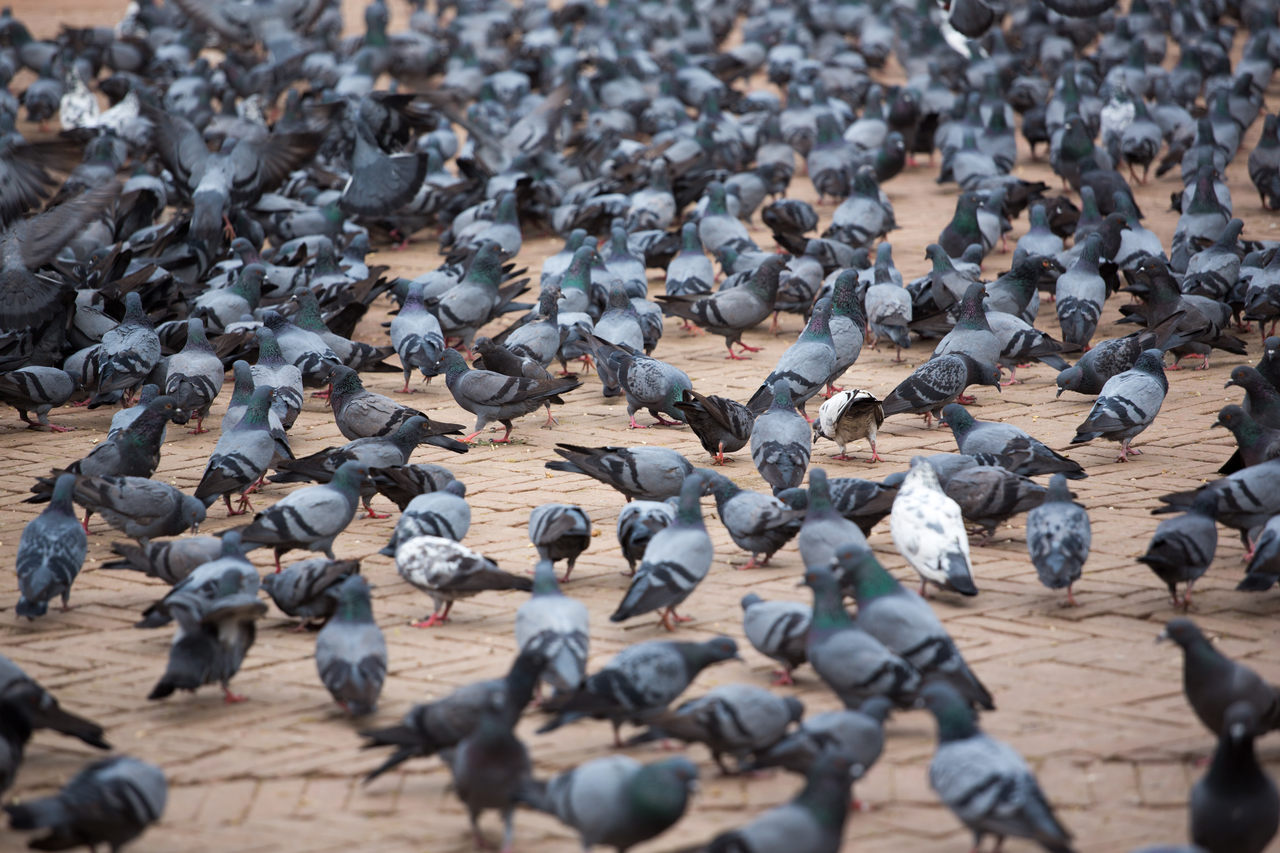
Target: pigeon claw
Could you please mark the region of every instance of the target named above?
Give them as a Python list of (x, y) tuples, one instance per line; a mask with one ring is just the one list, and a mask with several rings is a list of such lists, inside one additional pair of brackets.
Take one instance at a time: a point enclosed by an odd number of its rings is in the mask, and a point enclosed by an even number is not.
[(224, 698), (224, 702), (227, 704), (235, 704), (247, 701), (248, 697), (246, 695), (233, 693), (227, 686), (223, 686)]
[(790, 670), (783, 669), (772, 672), (774, 677), (771, 686), (794, 686), (795, 683), (791, 674)]
[(366, 514), (365, 518), (376, 519), (385, 519), (390, 517), (389, 514), (376, 512), (371, 506), (365, 506)]

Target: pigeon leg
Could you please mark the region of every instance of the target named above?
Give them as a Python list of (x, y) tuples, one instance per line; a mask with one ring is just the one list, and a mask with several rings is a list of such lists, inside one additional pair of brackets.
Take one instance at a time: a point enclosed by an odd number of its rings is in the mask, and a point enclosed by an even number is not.
[(1074, 597), (1072, 588), (1073, 584), (1069, 584), (1067, 590), (1067, 599), (1071, 607), (1079, 606), (1077, 602)]
[(901, 356), (901, 348), (895, 346), (895, 357), (892, 361), (895, 363), (902, 363), (906, 360)]
[(249, 501), (246, 494), (242, 493), (240, 497), (241, 508), (239, 510), (233, 509), (230, 499), (230, 492), (223, 495), (228, 514), (228, 516), (236, 516), (245, 514)]
[(976, 402), (976, 398), (971, 395), (961, 394), (956, 397), (956, 402), (962, 405), (970, 405)]
[(786, 669), (773, 671), (774, 679), (771, 683), (771, 686), (794, 686), (795, 683), (792, 677), (790, 670)]
[(87, 536), (88, 535), (92, 535), (92, 531), (90, 531), (89, 526), (89, 520), (92, 514), (91, 510), (86, 510), (82, 525)]
[(759, 352), (763, 349), (760, 347), (756, 347), (746, 344), (740, 340), (735, 342), (740, 349), (740, 351), (753, 352)]
[(384, 519), (389, 518), (389, 514), (378, 513), (370, 506), (370, 500), (364, 500), (363, 504), (366, 511), (366, 518), (375, 519)]
[(417, 393), (417, 389), (411, 388), (409, 382), (408, 378), (406, 378), (403, 388), (398, 393), (405, 394), (410, 394)]
[(509, 807), (502, 812), (504, 828), (501, 853), (513, 853), (514, 821), (513, 823), (514, 807)]
[(927, 588), (927, 582), (922, 579), (919, 593), (920, 597), (921, 597), (927, 600), (929, 598)]
[(413, 627), (420, 628), (428, 628), (442, 624), (447, 621), (452, 602), (447, 602), (443, 610), (438, 610), (434, 612), (429, 619), (412, 624)]
[(552, 414), (552, 411), (550, 405), (546, 405), (547, 416), (547, 420), (541, 427), (545, 429), (551, 429), (558, 425), (558, 423)]
[(634, 414), (629, 415), (629, 429), (649, 429), (648, 425), (638, 424), (635, 419)]
[(274, 549), (275, 565), (275, 572), (279, 573), (283, 570), (280, 562), (280, 558), (283, 553), (278, 549)]
[(874, 462), (881, 462), (885, 461), (878, 455), (875, 439), (869, 440), (872, 453), (869, 461)]
[(224, 235), (228, 241), (233, 241), (236, 237), (236, 233), (234, 228), (227, 215), (223, 214), (223, 229)]
[(728, 352), (725, 360), (750, 360), (749, 356), (738, 355), (734, 353), (731, 342), (727, 342), (726, 345)]
[(657, 420), (657, 425), (664, 426), (684, 426), (683, 422), (664, 419), (660, 413), (654, 413)]
[(850, 457), (846, 452), (842, 451), (841, 453), (832, 455), (830, 458), (837, 461), (849, 461), (853, 459), (853, 457)]
[(203, 415), (196, 414), (196, 425), (195, 429), (188, 430), (188, 434), (199, 435), (209, 431), (202, 428)]
[(770, 328), (770, 332), (776, 336), (780, 333), (780, 327), (779, 323), (780, 311), (775, 311), (773, 314), (772, 320)]
[(682, 616), (678, 615), (675, 611), (675, 606), (667, 608), (672, 620), (676, 623), (692, 622), (694, 617)]
[(228, 685), (224, 684), (223, 686), (224, 696), (224, 702), (227, 704), (234, 704), (247, 701), (248, 697), (242, 694), (235, 694), (230, 690)]
[(505, 432), (501, 438), (490, 439), (493, 444), (510, 443), (512, 426), (511, 421), (505, 421), (503, 424), (505, 428)]
[(1006, 381), (1001, 381), (1001, 387), (1007, 387), (1022, 383), (1022, 380), (1018, 380), (1016, 377), (1017, 364), (1010, 367), (1010, 378)]
[(615, 748), (622, 748), (624, 745), (620, 737), (620, 722), (616, 720), (611, 720), (612, 728), (613, 726), (614, 742)]
[(718, 445), (718, 449), (713, 460), (715, 460), (714, 464), (721, 466), (725, 465), (724, 448), (724, 442), (720, 441)]

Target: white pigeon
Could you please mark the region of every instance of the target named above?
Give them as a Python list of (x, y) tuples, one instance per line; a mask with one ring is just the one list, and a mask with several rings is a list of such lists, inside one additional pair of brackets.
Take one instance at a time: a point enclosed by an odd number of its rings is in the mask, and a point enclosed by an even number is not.
[(944, 493), (934, 469), (923, 457), (912, 459), (911, 466), (895, 498), (890, 515), (890, 531), (896, 547), (921, 577), (921, 596), (925, 595), (928, 583), (966, 595), (977, 595), (977, 590), (972, 579), (969, 542), (959, 505)]
[(533, 587), (531, 579), (503, 571), (489, 559), (450, 539), (432, 536), (418, 536), (399, 544), (395, 556), (396, 566), (401, 577), (430, 596), (435, 604), (434, 613), (427, 619), (413, 623), (414, 627), (426, 628), (441, 624), (448, 620), (451, 608), (457, 599), (473, 596), (483, 591), (516, 589), (528, 591)]

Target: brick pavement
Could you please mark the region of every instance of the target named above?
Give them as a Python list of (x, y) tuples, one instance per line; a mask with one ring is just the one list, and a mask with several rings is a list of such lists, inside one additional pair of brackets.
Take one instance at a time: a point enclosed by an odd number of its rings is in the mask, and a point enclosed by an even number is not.
[[(141, 608), (164, 593), (163, 584), (129, 573), (99, 571), (113, 535), (100, 523), (69, 610), (29, 623), (11, 618), (17, 584), (0, 584), (0, 648), (56, 693), (67, 707), (100, 720), (116, 748), (164, 766), (172, 792), (166, 816), (132, 850), (258, 850), (339, 851), (372, 841), (377, 850), (470, 851), (465, 813), (446, 788), (448, 775), (437, 759), (417, 760), (365, 787), (358, 779), (381, 758), (358, 750), (357, 728), (392, 723), (413, 704), (505, 670), (513, 652), (513, 617), (522, 593), (489, 593), (459, 604), (449, 625), (427, 631), (407, 626), (430, 610), (430, 599), (400, 580), (390, 559), (377, 555), (395, 520), (356, 520), (335, 545), (339, 557), (360, 557), (390, 649), (390, 676), (377, 714), (356, 724), (338, 712), (319, 683), (312, 659), (314, 635), (291, 633), (292, 622), (272, 608), (234, 686), (252, 701), (227, 707), (213, 688), (151, 704), (143, 698), (162, 670), (171, 633), (131, 628)], [(1109, 442), (1070, 448), (1091, 476), (1072, 485), (1090, 512), (1095, 543), (1072, 609), (1038, 583), (1024, 551), (1022, 517), (1005, 524), (988, 547), (974, 549), (977, 599), (938, 594), (933, 605), (1000, 705), (982, 724), (1025, 754), (1084, 851), (1125, 851), (1144, 843), (1185, 838), (1187, 792), (1212, 744), (1181, 698), (1179, 652), (1151, 642), (1171, 610), (1163, 586), (1135, 558), (1156, 526), (1155, 495), (1210, 480), (1232, 445), (1225, 431), (1207, 429), (1220, 406), (1240, 395), (1221, 386), (1233, 364), (1256, 362), (1256, 335), (1248, 358), (1215, 353), (1211, 370), (1170, 372), (1170, 393), (1158, 420), (1139, 440), (1146, 454), (1120, 466)], [(529, 507), (547, 500), (574, 501), (589, 511), (598, 533), (565, 590), (591, 607), (593, 669), (629, 643), (667, 636), (648, 616), (614, 626), (606, 618), (627, 584), (613, 532), (622, 497), (584, 477), (544, 470), (555, 441), (662, 445), (680, 450), (699, 466), (709, 461), (688, 429), (628, 432), (623, 402), (602, 399), (593, 377), (559, 411), (556, 431), (539, 430), (537, 415), (518, 422), (511, 447), (480, 445), (463, 457), (423, 447), (413, 460), (445, 463), (466, 483), (475, 518), (466, 542), (514, 571), (533, 565), (525, 528)], [(936, 801), (925, 779), (935, 735), (927, 714), (895, 715), (884, 756), (858, 790), (874, 809), (851, 817), (846, 836), (857, 850), (897, 852), (967, 850), (968, 836)], [(749, 589), (769, 598), (805, 598), (794, 586), (801, 564), (793, 546), (779, 553), (769, 568), (738, 572), (729, 566), (744, 559), (715, 520), (705, 503), (717, 557), (710, 575), (690, 599), (682, 639), (724, 632), (738, 638), (746, 659), (707, 670), (688, 695), (737, 679), (767, 685), (771, 666), (742, 639), (738, 598)], [(1192, 614), (1228, 652), (1280, 682), (1274, 618), (1280, 597), (1234, 592), (1242, 567), (1239, 540), (1224, 530), (1214, 568), (1198, 585)], [(33, 476), (78, 457), (105, 434), (110, 411), (56, 411), (76, 432), (54, 436), (26, 431), (8, 411), (0, 419), (0, 553), (10, 567), (21, 527), (39, 509), (20, 503)], [(661, 851), (704, 838), (792, 795), (797, 777), (725, 778), (717, 776), (703, 747), (689, 748), (704, 770), (701, 791), (678, 829), (641, 849)], [(684, 367), (699, 390), (747, 397), (800, 327), (788, 316), (780, 339), (756, 329), (745, 340), (765, 350), (745, 362), (726, 362), (719, 338), (688, 336), (670, 321), (656, 355)], [(1053, 370), (1039, 366), (1019, 372), (1026, 384), (978, 393), (977, 417), (1017, 423), (1056, 448), (1064, 448), (1091, 402), (1074, 394), (1054, 401)], [(922, 165), (885, 185), (904, 228), (892, 235), (897, 262), (906, 276), (924, 271), (923, 246), (935, 238), (955, 191), (933, 185), (934, 170)], [(883, 477), (917, 454), (955, 450), (950, 433), (900, 416), (885, 423), (879, 446), (886, 463), (829, 461), (835, 446), (823, 441), (814, 456), (834, 476)], [(591, 721), (538, 737), (533, 714), (520, 725), (539, 774), (549, 774), (609, 752), (609, 726)], [(61, 784), (92, 755), (78, 744), (39, 732), (13, 792), (24, 797)], [(217, 433), (197, 437), (172, 427), (157, 477), (193, 489)], [(906, 365), (866, 348), (843, 382), (883, 396), (929, 353), (925, 343), (906, 352)], [(523, 811), (516, 820), (518, 850), (568, 850), (572, 836), (552, 819)], [(326, 407), (310, 399), (292, 434), (300, 455), (342, 441)], [(1271, 237), (1276, 215), (1260, 210), (1239, 157), (1229, 170), (1246, 237)], [(1136, 188), (1150, 226), (1168, 243), (1177, 218), (1166, 210), (1174, 179)], [(438, 263), (433, 244), (425, 240), (403, 253), (379, 253), (396, 274), (416, 275)], [(437, 417), (470, 423), (438, 380), (409, 401)], [(887, 567), (905, 581), (914, 578), (881, 523), (868, 538)], [(808, 668), (800, 669), (796, 691), (812, 713), (835, 706)], [(742, 486), (766, 488), (744, 452), (724, 469)], [(358, 331), (363, 340), (383, 341), (386, 303), (379, 303)], [(519, 261), (535, 271), (556, 240), (529, 239)], [(1120, 297), (1111, 299), (1099, 336), (1117, 335)], [(1058, 185), (1045, 165), (1023, 160), (1020, 175)], [(400, 383), (391, 373), (365, 377), (372, 389), (390, 394)], [(1259, 749), (1273, 772), (1280, 770), (1280, 747), (1265, 739)], [(232, 524), (216, 505), (201, 532), (216, 532)], [(1057, 334), (1052, 304), (1044, 304), (1039, 325)], [(807, 179), (797, 177), (792, 194), (810, 196)], [(1009, 256), (992, 255), (987, 270), (998, 273)], [(645, 761), (659, 754), (652, 746), (630, 750)], [(492, 813), (482, 822), (492, 839), (499, 829)], [(263, 499), (275, 499), (292, 487), (271, 486)], [(270, 558), (258, 551), (253, 561), (265, 570)], [(209, 420), (215, 429), (226, 394)], [(1008, 851), (1033, 849), (1011, 840)]]

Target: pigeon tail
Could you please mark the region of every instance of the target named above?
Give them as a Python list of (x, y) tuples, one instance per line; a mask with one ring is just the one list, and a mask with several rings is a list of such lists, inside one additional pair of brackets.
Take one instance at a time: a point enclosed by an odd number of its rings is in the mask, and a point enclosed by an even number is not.
[(967, 558), (961, 552), (951, 552), (945, 555), (947, 580), (947, 588), (951, 590), (966, 596), (976, 596), (978, 592), (971, 575)]

